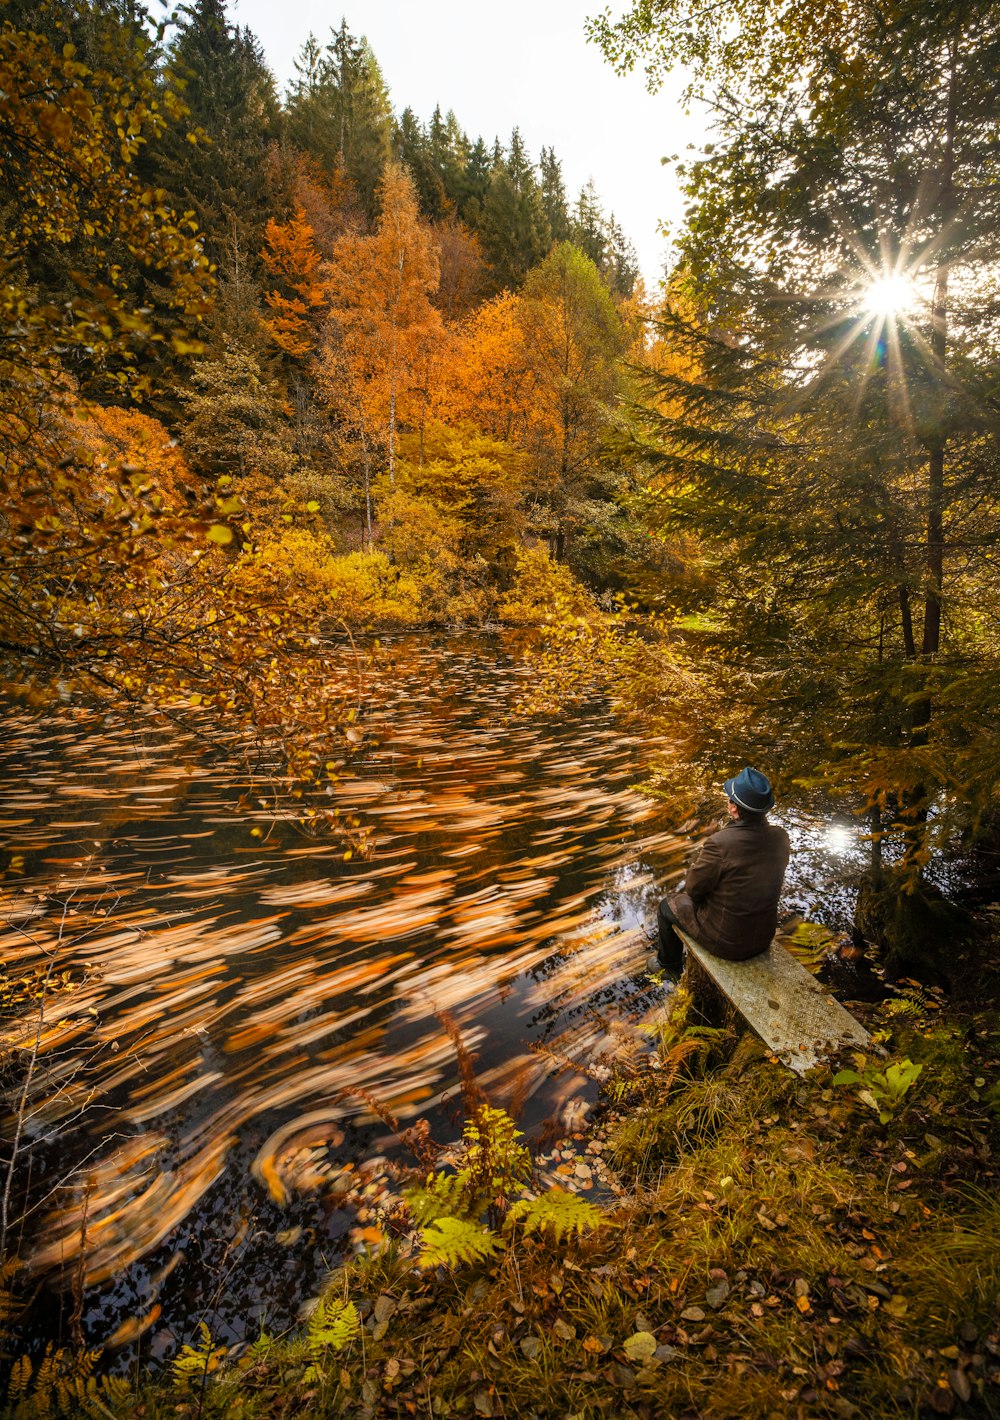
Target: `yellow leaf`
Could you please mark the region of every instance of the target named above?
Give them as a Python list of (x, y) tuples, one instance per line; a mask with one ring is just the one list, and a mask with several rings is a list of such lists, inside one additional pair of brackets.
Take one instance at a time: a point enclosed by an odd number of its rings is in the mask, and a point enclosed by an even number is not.
[(623, 1349), (630, 1360), (639, 1361), (647, 1360), (655, 1354), (657, 1344), (655, 1336), (647, 1331), (638, 1331), (624, 1341)]
[(218, 545), (223, 546), (228, 545), (233, 540), (233, 535), (232, 531), (228, 526), (221, 524), (214, 524), (209, 529), (207, 535), (209, 541)]

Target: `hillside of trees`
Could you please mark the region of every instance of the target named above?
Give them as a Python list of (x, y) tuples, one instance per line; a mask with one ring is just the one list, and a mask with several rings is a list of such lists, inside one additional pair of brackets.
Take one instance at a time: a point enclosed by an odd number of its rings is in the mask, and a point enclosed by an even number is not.
[[(362, 597), (384, 598), (402, 621), (443, 614), (486, 615), (489, 599), (476, 593), (508, 583), (514, 548), (534, 538), (597, 576), (627, 493), (601, 456), (609, 418), (624, 389), (620, 357), (643, 344), (634, 253), (590, 185), (571, 204), (553, 150), (532, 161), (516, 128), (507, 144), (469, 139), (450, 110), (423, 123), (409, 110), (394, 116), (375, 55), (342, 24), (324, 44), (310, 35), (296, 65), (297, 79), (282, 100), (252, 34), (229, 25), (221, 4), (204, 0), (163, 37), (152, 32), (147, 16), (112, 5), (6, 6), (5, 57), (11, 92), (45, 96), (8, 104), (3, 127), (12, 157), (4, 185), (12, 220), (7, 266), (9, 310), (23, 308), (30, 345), (12, 346), (2, 374), (16, 404), (32, 411), (31, 436), (140, 463), (154, 453), (200, 497), (225, 489), (237, 544), (268, 559), (297, 558), (317, 575), (330, 554), (373, 553), (340, 569)], [(35, 407), (40, 360), (46, 360), (48, 408)]]

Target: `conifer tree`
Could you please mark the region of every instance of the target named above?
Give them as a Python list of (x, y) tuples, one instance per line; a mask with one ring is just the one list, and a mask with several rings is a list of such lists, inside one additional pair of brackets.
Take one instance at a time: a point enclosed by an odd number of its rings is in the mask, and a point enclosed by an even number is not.
[(514, 289), (520, 286), (528, 272), (542, 259), (551, 244), (551, 236), (542, 200), (542, 194), (519, 131), (515, 128), (507, 157), (494, 168), (484, 203), (479, 229), (485, 255), (498, 286)]
[[(437, 141), (439, 146), (436, 155), (442, 175), (447, 198), (453, 210), (457, 211), (465, 193), (465, 180), (471, 149), (468, 137), (461, 127), (454, 111), (449, 109), (440, 128)], [(435, 141), (432, 133), (432, 147)]]
[(317, 160), (320, 165), (331, 165), (340, 151), (340, 125), (337, 112), (327, 93), (327, 60), (323, 47), (311, 31), (293, 62), (295, 77), (286, 91), (284, 109), (284, 128), (286, 137), (295, 148)]
[(181, 207), (194, 211), (211, 257), (220, 264), (226, 239), (234, 232), (247, 252), (259, 252), (263, 228), (275, 205), (266, 153), (278, 130), (278, 109), (273, 80), (256, 39), (248, 29), (234, 29), (227, 21), (222, 0), (196, 0), (181, 22), (167, 57), (167, 79), (179, 87), (188, 110), (186, 118), (172, 126), (151, 164), (152, 173)]
[(571, 240), (601, 271), (606, 265), (608, 243), (605, 218), (593, 179), (591, 177), (581, 190), (575, 203), (570, 224)]
[(388, 92), (377, 61), (366, 39), (353, 36), (344, 19), (320, 53), (315, 38), (311, 35), (296, 62), (297, 76), (286, 97), (287, 130), (290, 140), (303, 151), (316, 157), (329, 172), (341, 163), (348, 178), (356, 187), (370, 220), (376, 214), (376, 189), (392, 150), (392, 115)]
[[(691, 285), (713, 319), (686, 322), (700, 376), (670, 380), (661, 388), (664, 507), (699, 533), (718, 561), (728, 646), (741, 645), (768, 676), (767, 702), (751, 696), (758, 725), (779, 720), (797, 771), (835, 787), (873, 817), (873, 868), (879, 873), (882, 834), (895, 829), (903, 850), (906, 890), (892, 900), (899, 958), (920, 950), (914, 925), (919, 883), (935, 843), (957, 828), (974, 829), (1000, 785), (996, 737), (982, 726), (995, 716), (999, 646), (981, 609), (993, 603), (989, 550), (1000, 526), (992, 490), (1000, 457), (993, 393), (999, 356), (994, 328), (998, 191), (992, 178), (1000, 119), (999, 28), (995, 6), (873, 1), (790, 7), (777, 27), (768, 0), (744, 0), (737, 29), (720, 31), (721, 13), (659, 0), (630, 12), (603, 36), (618, 60), (645, 52), (653, 68), (696, 55), (695, 84), (724, 83), (734, 91), (715, 148), (688, 172), (691, 214), (680, 244)], [(934, 953), (933, 929), (922, 945)]]
[(604, 272), (614, 294), (626, 298), (632, 297), (639, 274), (638, 256), (633, 243), (629, 240), (612, 212), (606, 222), (606, 246)]
[(317, 342), (319, 321), (326, 307), (326, 286), (322, 272), (322, 257), (317, 245), (314, 231), (303, 206), (297, 203), (291, 218), (282, 224), (271, 219), (266, 228), (263, 261), (268, 274), (278, 284), (267, 293), (266, 300), (271, 312), (265, 323), (275, 342), (288, 355), (298, 359), (311, 355)]
[(557, 243), (568, 239), (570, 235), (570, 222), (561, 162), (556, 156), (553, 148), (542, 147), (540, 158), (541, 188), (543, 206), (552, 240)]
[(296, 457), (290, 450), (289, 423), (282, 390), (269, 376), (255, 352), (242, 345), (229, 344), (216, 355), (199, 362), (192, 378), (192, 387), (183, 397), (187, 416), (180, 441), (193, 466), (206, 475), (244, 478), (257, 474), (264, 485), (274, 485), (295, 467)]
[(459, 213), (474, 229), (478, 229), (493, 167), (489, 151), (481, 136), (470, 148), (462, 177), (458, 202)]
[(406, 108), (395, 126), (394, 149), (397, 160), (406, 166), (412, 175), (423, 214), (433, 220), (439, 219), (444, 213), (447, 203), (443, 178), (436, 164), (428, 134), (411, 109)]

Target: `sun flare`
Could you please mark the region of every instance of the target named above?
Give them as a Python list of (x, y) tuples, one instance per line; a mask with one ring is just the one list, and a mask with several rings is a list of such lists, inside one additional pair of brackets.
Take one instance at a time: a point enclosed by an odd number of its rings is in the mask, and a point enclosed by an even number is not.
[(863, 300), (864, 308), (869, 314), (884, 318), (888, 318), (901, 314), (913, 306), (915, 295), (913, 285), (904, 275), (893, 274), (873, 280), (864, 293)]

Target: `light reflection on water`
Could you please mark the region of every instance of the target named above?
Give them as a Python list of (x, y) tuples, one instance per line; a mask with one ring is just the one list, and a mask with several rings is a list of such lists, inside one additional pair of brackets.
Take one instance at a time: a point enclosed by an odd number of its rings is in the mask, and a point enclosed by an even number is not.
[[(273, 1326), (289, 1319), (345, 1223), (323, 1206), (316, 1164), (385, 1146), (376, 1108), (405, 1122), (429, 1113), (446, 1138), (460, 1127), (455, 1027), (494, 1103), (522, 1100), (521, 1126), (531, 1129), (587, 1086), (578, 1073), (554, 1075), (532, 1046), (586, 1062), (607, 1045), (611, 1017), (641, 1017), (663, 998), (646, 980), (644, 923), (654, 916), (657, 877), (677, 867), (686, 844), (663, 829), (662, 810), (631, 788), (642, 776), (646, 752), (595, 705), (555, 721), (519, 719), (513, 709), (527, 674), (494, 639), (456, 637), (398, 639), (384, 649), (365, 727), (368, 740), (345, 767), (337, 801), (373, 828), (372, 853), (345, 861), (343, 844), (305, 842), (292, 825), (235, 806), (243, 786), (179, 735), (104, 725), (84, 713), (51, 721), (8, 718), (0, 806), (6, 865), (3, 959), (18, 971), (54, 961), (79, 984), (52, 1013), (30, 1103), (32, 1214), (22, 1248), (35, 1272), (64, 1282), (79, 1268), (92, 1293), (92, 1340), (101, 1342), (123, 1316), (163, 1306), (149, 1339), (157, 1355), (207, 1311), (218, 1334), (234, 1336), (265, 1309)], [(282, 1247), (275, 1236), (301, 1225), (301, 1246)]]

